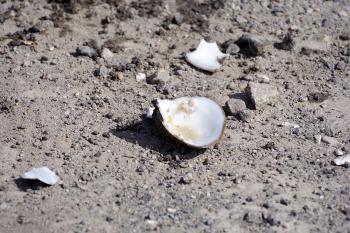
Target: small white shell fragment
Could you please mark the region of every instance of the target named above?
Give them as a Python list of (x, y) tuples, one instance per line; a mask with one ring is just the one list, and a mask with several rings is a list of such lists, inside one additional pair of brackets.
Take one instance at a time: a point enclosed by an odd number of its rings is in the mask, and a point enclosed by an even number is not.
[(287, 122), (283, 122), (279, 125), (287, 127), (291, 127), (295, 129), (297, 128), (301, 128), (300, 127), (299, 125)]
[(146, 79), (146, 74), (142, 73), (138, 73), (136, 76), (136, 80), (138, 81), (142, 81)]
[(148, 118), (152, 118), (153, 113), (155, 109), (154, 107), (149, 107), (146, 113), (146, 117)]
[(42, 167), (38, 168), (34, 168), (31, 170), (23, 174), (21, 177), (24, 179), (38, 180), (46, 184), (50, 185), (54, 185), (59, 179), (59, 177), (52, 171), (47, 167)]
[(340, 166), (346, 164), (350, 164), (350, 154), (345, 155), (341, 156), (340, 156), (333, 160), (334, 164)]
[(227, 54), (222, 53), (216, 43), (217, 42), (207, 42), (203, 39), (202, 38), (196, 50), (192, 52), (187, 53), (186, 56), (186, 60), (193, 65), (198, 68), (208, 71), (213, 72), (217, 70), (221, 67), (221, 65), (219, 61), (220, 60), (228, 56)]

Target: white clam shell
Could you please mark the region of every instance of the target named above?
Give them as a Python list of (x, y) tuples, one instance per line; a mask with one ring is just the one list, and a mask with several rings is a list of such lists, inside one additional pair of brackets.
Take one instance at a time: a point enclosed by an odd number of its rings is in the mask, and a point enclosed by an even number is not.
[(199, 44), (196, 50), (192, 52), (187, 53), (186, 56), (186, 60), (193, 65), (198, 68), (204, 70), (212, 72), (214, 72), (220, 68), (221, 67), (220, 60), (228, 56), (227, 54), (222, 53), (216, 43), (217, 42), (207, 42), (203, 39), (202, 39)]
[(225, 115), (221, 107), (214, 101), (205, 97), (182, 97), (172, 100), (157, 100), (157, 107), (162, 119), (162, 124), (167, 131), (175, 138), (189, 146), (196, 148), (206, 148), (218, 141), (222, 136), (225, 125)]
[(52, 171), (47, 167), (42, 167), (38, 168), (34, 168), (27, 172), (22, 175), (21, 177), (24, 179), (39, 180), (44, 183), (50, 185), (54, 185), (59, 179), (59, 177)]

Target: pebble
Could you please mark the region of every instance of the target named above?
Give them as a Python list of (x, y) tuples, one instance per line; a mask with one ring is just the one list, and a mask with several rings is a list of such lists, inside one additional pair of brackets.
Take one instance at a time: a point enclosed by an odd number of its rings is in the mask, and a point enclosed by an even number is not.
[(97, 55), (97, 53), (95, 49), (87, 46), (81, 46), (76, 49), (77, 54), (80, 56), (87, 56), (91, 58), (96, 57)]
[(322, 139), (322, 141), (326, 143), (327, 144), (331, 145), (332, 146), (338, 145), (340, 143), (335, 138), (327, 136), (323, 136)]
[(246, 105), (244, 101), (240, 99), (229, 99), (225, 104), (225, 110), (227, 114), (228, 115), (233, 116), (237, 115), (237, 114), (245, 109), (246, 109)]
[(248, 74), (241, 77), (241, 80), (257, 82), (264, 83), (268, 83), (270, 82), (270, 78), (266, 75), (257, 73), (258, 74)]
[(36, 32), (42, 32), (54, 27), (54, 25), (53, 21), (49, 20), (44, 20), (42, 21), (41, 21), (34, 25), (31, 29), (31, 31)]
[(342, 61), (338, 62), (335, 66), (335, 69), (338, 70), (344, 70), (346, 66), (346, 63)]
[(285, 12), (285, 10), (283, 6), (279, 4), (275, 6), (274, 6), (271, 12), (273, 15), (278, 16), (282, 16)]
[(324, 18), (326, 19), (323, 19), (321, 23), (322, 27), (329, 28), (331, 27), (331, 20), (328, 18)]
[(95, 73), (95, 76), (103, 77), (107, 77), (108, 75), (108, 68), (104, 66), (100, 66), (99, 68), (95, 70), (94, 75)]
[(168, 70), (162, 69), (160, 69), (154, 74), (147, 78), (147, 83), (152, 84), (163, 84), (167, 83), (170, 78)]
[(350, 40), (350, 31), (346, 32), (342, 32), (342, 33), (339, 37), (339, 39), (345, 41)]
[(335, 155), (340, 156), (344, 155), (344, 153), (341, 149), (337, 149), (334, 151)]
[(188, 172), (190, 173), (186, 173), (185, 175), (181, 177), (179, 183), (184, 184), (190, 184), (192, 182), (193, 178), (193, 177), (192, 173)]
[(326, 121), (324, 127), (324, 133), (328, 136), (333, 137), (342, 131), (342, 128), (343, 126), (339, 120), (335, 119), (330, 119)]
[(295, 42), (293, 38), (292, 37), (291, 33), (287, 33), (284, 37), (282, 41), (281, 42), (277, 44), (277, 48), (284, 50), (289, 50), (289, 51), (293, 50), (293, 49), (295, 46)]
[(266, 104), (272, 103), (274, 99), (278, 96), (278, 91), (276, 87), (269, 84), (255, 83), (250, 82), (246, 88), (245, 90), (247, 94), (249, 94), (250, 97), (255, 109), (257, 110), (262, 109), (262, 107)]
[(316, 143), (319, 144), (321, 143), (322, 137), (321, 135), (315, 135), (314, 138)]
[(253, 56), (262, 55), (268, 51), (272, 49), (272, 41), (266, 37), (262, 36), (253, 35), (249, 35), (245, 34), (246, 35), (242, 35), (236, 43), (237, 43), (240, 48), (244, 47), (248, 48), (249, 51)]
[(307, 41), (303, 41), (300, 45), (301, 48), (300, 53), (307, 55), (309, 55), (313, 53), (320, 53), (328, 51), (329, 47), (327, 43), (314, 40), (309, 40)]
[(240, 49), (238, 45), (237, 45), (233, 39), (230, 39), (226, 41), (222, 44), (222, 46), (226, 54), (233, 55), (235, 55), (239, 53)]
[(240, 120), (249, 123), (247, 122), (251, 122), (254, 116), (254, 112), (252, 110), (246, 109), (244, 110), (243, 110), (238, 113), (238, 117)]
[(101, 53), (101, 57), (106, 61), (108, 61), (113, 58), (114, 55), (113, 52), (112, 52), (107, 48), (103, 48)]
[(348, 154), (346, 155), (340, 156), (333, 160), (334, 164), (338, 166), (341, 166), (346, 164), (350, 164), (350, 154)]
[(136, 76), (136, 80), (138, 81), (142, 81), (146, 79), (146, 74), (142, 73), (138, 73)]
[(256, 212), (253, 211), (245, 213), (243, 217), (243, 221), (244, 221), (248, 223), (253, 223), (258, 224), (262, 222), (262, 219), (261, 214), (260, 214)]

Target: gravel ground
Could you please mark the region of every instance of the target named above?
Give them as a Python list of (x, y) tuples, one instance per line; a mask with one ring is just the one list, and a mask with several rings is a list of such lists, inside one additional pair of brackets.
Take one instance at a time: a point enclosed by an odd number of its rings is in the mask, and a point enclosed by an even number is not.
[[(0, 4), (0, 200), (0, 233), (29, 232), (41, 233), (62, 232), (238, 232), (350, 232), (350, 165), (337, 166), (332, 162), (338, 155), (350, 153), (350, 2), (346, 0), (296, 0), (292, 1), (242, 0), (104, 0), (60, 0), (10, 1), (2, 0)], [(154, 134), (152, 124), (144, 115), (154, 99), (197, 95), (210, 97), (225, 108), (228, 116), (224, 136), (217, 145), (205, 150), (193, 150)], [(221, 69), (214, 73), (204, 72), (190, 65), (184, 58), (186, 53), (196, 48), (202, 38), (217, 42), (222, 51), (231, 54), (223, 63)], [(48, 187), (39, 182), (20, 179), (21, 175), (32, 168), (47, 166), (61, 178), (58, 184)], [(145, 81), (135, 79), (140, 72), (146, 75)], [(160, 79), (154, 82), (149, 79), (155, 75)]]

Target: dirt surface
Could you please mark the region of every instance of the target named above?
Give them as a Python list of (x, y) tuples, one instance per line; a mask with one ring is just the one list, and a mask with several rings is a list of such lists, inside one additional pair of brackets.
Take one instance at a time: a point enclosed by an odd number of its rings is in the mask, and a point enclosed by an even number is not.
[[(331, 162), (336, 158), (335, 152), (350, 153), (350, 2), (346, 0), (297, 0), (293, 1), (205, 0), (188, 1), (184, 0), (70, 1), (10, 1), (2, 0), (0, 4), (0, 233), (31, 232), (39, 233), (56, 232), (146, 232), (350, 232), (350, 165), (336, 166)], [(193, 150), (171, 142), (153, 133), (152, 122), (144, 115), (154, 99), (197, 95), (210, 97), (223, 106), (230, 99), (245, 95), (248, 82), (256, 82), (266, 88), (277, 88), (278, 95), (255, 110), (253, 104), (239, 113), (228, 116), (224, 135), (219, 144), (206, 150)], [(202, 38), (217, 42), (223, 50), (240, 45), (239, 52), (232, 51), (220, 70), (212, 74), (198, 70), (186, 62), (183, 55), (196, 47)], [(49, 166), (60, 178), (59, 184), (51, 186), (20, 179), (21, 175), (33, 167)], [(141, 72), (149, 77), (160, 69), (165, 69), (171, 75), (167, 83), (149, 84), (147, 80), (136, 81), (136, 75)], [(255, 44), (253, 39), (241, 38), (243, 34), (257, 36), (270, 43)], [(115, 53), (113, 57), (101, 55), (104, 47)], [(91, 53), (83, 53), (78, 49), (86, 45)]]

